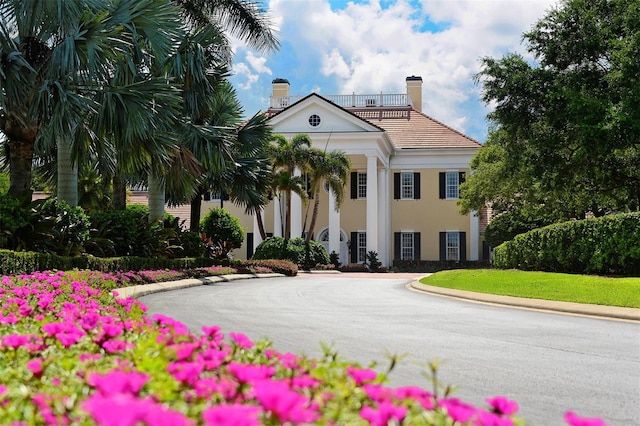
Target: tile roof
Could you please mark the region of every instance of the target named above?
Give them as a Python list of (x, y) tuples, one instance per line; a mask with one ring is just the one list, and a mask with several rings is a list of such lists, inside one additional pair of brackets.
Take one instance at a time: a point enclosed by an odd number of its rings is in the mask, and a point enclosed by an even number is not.
[(473, 139), (450, 127), (412, 108), (411, 112), (405, 112), (405, 117), (398, 117), (387, 114), (377, 114), (373, 111), (354, 112), (371, 123), (380, 127), (385, 130), (396, 149), (464, 148), (478, 148), (482, 145)]

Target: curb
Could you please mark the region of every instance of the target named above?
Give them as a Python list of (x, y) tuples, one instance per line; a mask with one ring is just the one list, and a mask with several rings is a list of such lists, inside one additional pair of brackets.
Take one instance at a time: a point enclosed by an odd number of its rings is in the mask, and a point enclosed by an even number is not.
[(414, 281), (407, 285), (414, 290), (440, 296), (449, 297), (467, 300), (475, 302), (507, 306), (525, 309), (539, 310), (564, 314), (580, 315), (604, 319), (623, 320), (627, 321), (640, 322), (640, 309), (635, 308), (617, 307), (608, 306), (555, 301), (536, 299), (532, 299), (486, 294), (431, 286)]
[(211, 276), (202, 278), (189, 278), (180, 280), (154, 283), (119, 288), (112, 291), (113, 295), (119, 299), (125, 299), (129, 297), (137, 298), (147, 295), (161, 292), (177, 290), (197, 286), (214, 284), (220, 282), (226, 282), (244, 279), (263, 278), (280, 277), (284, 276), (283, 274), (271, 273), (262, 273), (260, 274), (235, 274)]

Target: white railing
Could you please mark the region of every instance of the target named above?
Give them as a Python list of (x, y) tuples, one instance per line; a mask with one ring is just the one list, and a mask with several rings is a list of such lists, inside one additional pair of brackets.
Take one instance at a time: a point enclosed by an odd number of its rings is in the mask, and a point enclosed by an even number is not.
[[(411, 98), (408, 94), (381, 94), (363, 95), (321, 95), (321, 96), (343, 108), (349, 109), (354, 108), (358, 109), (363, 108), (400, 108), (407, 109), (413, 106)], [(270, 96), (270, 109), (280, 109), (285, 108), (301, 100), (304, 96), (288, 96), (280, 97)]]

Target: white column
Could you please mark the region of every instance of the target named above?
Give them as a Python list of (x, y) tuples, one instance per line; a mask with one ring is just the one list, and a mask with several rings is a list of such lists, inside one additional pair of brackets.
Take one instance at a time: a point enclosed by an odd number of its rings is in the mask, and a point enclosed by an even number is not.
[(390, 250), (389, 237), (390, 232), (388, 228), (390, 224), (389, 217), (390, 200), (389, 195), (389, 188), (388, 169), (384, 168), (379, 170), (378, 175), (378, 186), (379, 190), (378, 203), (379, 220), (378, 233), (378, 258), (383, 266), (389, 266), (389, 254)]
[[(332, 190), (330, 188), (329, 193), (329, 211), (328, 215), (329, 239), (329, 253), (334, 252), (340, 254), (340, 212), (335, 210), (336, 205), (334, 195)], [(344, 263), (348, 260), (340, 258), (340, 262)]]
[[(291, 238), (302, 237), (302, 201), (299, 195), (292, 192), (291, 197)], [(301, 176), (300, 170), (296, 169), (294, 172), (294, 176), (298, 177)]]
[(366, 205), (366, 230), (367, 252), (372, 251), (379, 252), (378, 241), (378, 183), (377, 162), (377, 158), (375, 155), (367, 156), (367, 182)]
[(475, 261), (479, 260), (479, 212), (472, 210), (469, 215), (470, 215), (470, 252), (469, 261)]
[(280, 197), (278, 196), (274, 196), (273, 201), (274, 225), (273, 236), (283, 237), (282, 224), (282, 220), (281, 213), (282, 215)]

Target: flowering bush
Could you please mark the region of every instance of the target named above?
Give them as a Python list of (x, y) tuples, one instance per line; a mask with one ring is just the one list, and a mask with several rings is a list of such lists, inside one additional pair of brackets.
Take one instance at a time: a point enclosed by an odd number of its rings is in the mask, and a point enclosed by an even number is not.
[[(485, 408), (476, 407), (447, 395), (441, 396), (417, 387), (390, 388), (384, 384), (385, 376), (341, 359), (329, 351), (319, 359), (278, 352), (265, 341), (255, 343), (241, 333), (230, 333), (226, 340), (219, 327), (203, 327), (200, 334), (191, 333), (184, 324), (163, 315), (145, 316), (145, 306), (134, 299), (115, 299), (107, 291), (90, 286), (87, 280), (97, 280), (97, 274), (90, 274), (88, 279), (79, 279), (78, 273), (57, 272), (3, 277), (0, 286), (0, 424), (17, 426), (37, 424), (52, 425), (90, 424), (107, 425), (229, 425), (330, 424), (373, 425), (405, 424), (418, 425), (521, 425), (524, 420), (516, 418), (518, 404), (502, 396), (487, 399)], [(604, 425), (600, 419), (585, 419), (568, 412), (564, 419), (571, 425)], [(107, 274), (104, 280), (115, 280)]]

